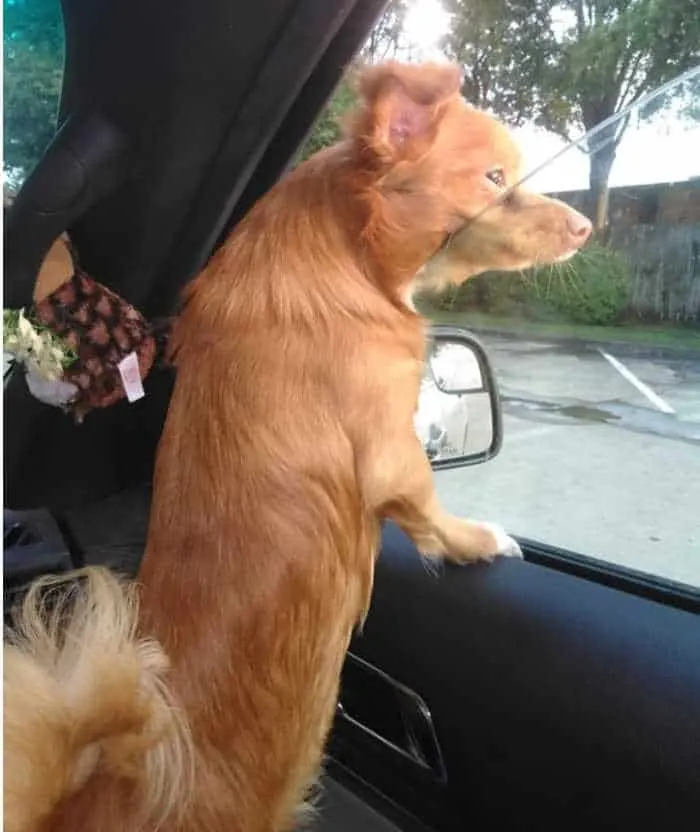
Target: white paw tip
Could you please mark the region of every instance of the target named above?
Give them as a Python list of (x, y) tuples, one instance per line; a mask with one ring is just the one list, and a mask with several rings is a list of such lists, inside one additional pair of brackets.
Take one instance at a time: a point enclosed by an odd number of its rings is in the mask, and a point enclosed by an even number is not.
[(494, 523), (486, 522), (482, 524), (495, 536), (497, 547), (497, 554), (502, 556), (523, 558), (522, 552), (518, 543), (513, 538), (509, 536), (501, 526)]

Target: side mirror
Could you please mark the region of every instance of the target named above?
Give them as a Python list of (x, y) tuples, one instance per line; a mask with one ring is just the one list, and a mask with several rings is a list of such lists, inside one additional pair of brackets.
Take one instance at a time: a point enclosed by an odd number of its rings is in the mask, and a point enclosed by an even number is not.
[(426, 362), (414, 424), (433, 467), (437, 469), (460, 467), (488, 461), (500, 451), (502, 440), (502, 415), (500, 398), (494, 374), (486, 352), (479, 341), (462, 328), (445, 326), (434, 326), (431, 330)]

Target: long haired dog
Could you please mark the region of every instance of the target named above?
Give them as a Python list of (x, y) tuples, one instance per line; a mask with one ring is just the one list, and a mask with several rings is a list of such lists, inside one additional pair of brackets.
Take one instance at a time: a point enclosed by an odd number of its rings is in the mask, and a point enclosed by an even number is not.
[[(102, 573), (86, 582), (66, 630), (39, 626), (36, 593), (25, 608), (25, 636), (6, 655), (6, 816), (10, 832), (41, 830), (120, 832), (160, 828), (185, 832), (277, 832), (294, 828), (297, 809), (317, 774), (336, 703), (341, 666), (353, 628), (368, 610), (380, 521), (391, 518), (411, 536), (423, 553), (465, 563), (518, 552), (500, 527), (450, 516), (436, 499), (430, 466), (412, 426), (424, 359), (425, 323), (412, 309), (411, 293), (422, 281), (462, 280), (490, 267), (511, 268), (569, 257), (587, 238), (591, 225), (564, 204), (518, 190), (519, 156), (505, 128), (461, 100), (459, 71), (450, 65), (385, 65), (367, 69), (360, 77), (361, 102), (344, 141), (300, 166), (258, 202), (191, 286), (173, 340), (178, 376), (159, 450), (148, 543), (140, 577), (141, 608), (136, 626), (133, 592)], [(165, 655), (170, 665), (164, 693)]]

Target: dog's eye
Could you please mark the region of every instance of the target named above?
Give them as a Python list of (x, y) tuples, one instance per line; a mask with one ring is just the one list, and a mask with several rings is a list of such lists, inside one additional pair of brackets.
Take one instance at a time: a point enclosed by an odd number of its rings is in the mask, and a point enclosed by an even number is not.
[(496, 168), (491, 170), (486, 173), (486, 178), (488, 179), (498, 187), (503, 189), (506, 185), (506, 180), (504, 170), (501, 168)]

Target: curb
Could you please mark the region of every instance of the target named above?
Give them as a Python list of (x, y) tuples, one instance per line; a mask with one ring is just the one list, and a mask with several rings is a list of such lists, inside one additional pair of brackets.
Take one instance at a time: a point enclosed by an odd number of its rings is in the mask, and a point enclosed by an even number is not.
[(653, 345), (621, 341), (608, 341), (532, 333), (527, 333), (493, 327), (471, 326), (467, 324), (458, 324), (477, 335), (502, 337), (513, 340), (525, 339), (535, 341), (543, 341), (580, 350), (602, 350), (628, 357), (686, 360), (693, 360), (700, 361), (700, 344), (697, 349), (683, 346)]

